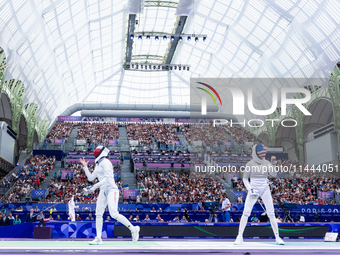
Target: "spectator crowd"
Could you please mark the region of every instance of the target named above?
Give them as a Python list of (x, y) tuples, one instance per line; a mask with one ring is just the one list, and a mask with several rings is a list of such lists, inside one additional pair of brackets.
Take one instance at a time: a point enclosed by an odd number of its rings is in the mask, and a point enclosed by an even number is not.
[(31, 189), (39, 189), (41, 183), (45, 181), (47, 176), (53, 171), (55, 162), (56, 160), (54, 156), (49, 158), (44, 155), (33, 155), (28, 159), (27, 159), (24, 165), (18, 172), (14, 172), (9, 179), (5, 178), (2, 181), (3, 185), (8, 185), (15, 188), (2, 200), (5, 202), (19, 202), (22, 198), (26, 198), (30, 196)]
[(166, 172), (164, 171), (160, 172), (156, 171), (154, 172), (141, 170), (137, 172), (136, 181), (137, 187), (139, 190), (139, 194), (136, 201), (138, 202), (159, 203), (167, 203), (171, 204), (182, 203), (197, 203), (203, 200), (206, 201), (215, 201), (215, 198), (220, 197), (225, 191), (222, 184), (210, 175), (200, 175), (183, 171), (179, 172), (172, 171)]
[(77, 140), (84, 140), (87, 142), (91, 149), (93, 151), (97, 145), (103, 145), (108, 146), (109, 144), (109, 140), (118, 140), (119, 138), (119, 131), (118, 124), (114, 123), (94, 123), (88, 122), (86, 123), (80, 123), (76, 125), (78, 125), (77, 136)]
[(74, 126), (74, 123), (72, 122), (59, 122), (58, 120), (44, 140), (48, 143), (52, 143), (56, 140), (54, 139), (61, 139), (65, 140), (66, 143), (72, 131)]

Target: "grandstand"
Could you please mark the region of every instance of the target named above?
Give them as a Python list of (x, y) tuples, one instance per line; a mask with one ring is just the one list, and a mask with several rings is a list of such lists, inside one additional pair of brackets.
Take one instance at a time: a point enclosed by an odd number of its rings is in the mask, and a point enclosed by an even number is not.
[[(244, 183), (243, 170), (251, 159), (253, 146), (262, 142), (266, 147), (266, 158), (277, 167), (277, 176), (268, 179), (281, 233), (287, 238), (323, 239), (326, 232), (339, 232), (340, 212), (340, 20), (337, 12), (340, 8), (338, 1), (267, 1), (139, 0), (33, 1), (0, 1), (0, 238), (32, 238), (36, 222), (25, 222), (31, 209), (43, 214), (49, 226), (54, 226), (50, 238), (91, 238), (95, 236), (94, 222), (89, 214), (95, 215), (99, 191), (85, 196), (83, 189), (96, 184), (100, 180), (89, 181), (80, 163), (82, 157), (88, 162), (90, 172), (95, 171), (95, 148), (101, 144), (110, 150), (109, 159), (119, 192), (119, 211), (130, 220), (141, 226), (141, 238), (204, 238), (209, 249), (190, 247), (197, 252), (224, 252), (225, 248), (211, 242), (221, 238), (227, 243), (236, 237), (248, 192)], [(257, 200), (253, 210), (253, 220), (249, 217), (249, 237), (272, 238), (266, 231), (270, 224), (261, 199)], [(103, 237), (115, 241), (128, 235), (106, 210)], [(185, 250), (177, 239), (172, 246), (160, 241), (160, 248), (152, 252), (181, 252)], [(74, 195), (77, 205), (77, 222), (70, 222), (67, 203)], [(222, 201), (226, 195), (231, 203), (230, 222), (223, 222)], [(271, 246), (266, 250), (252, 245), (244, 250), (236, 248), (235, 252), (283, 252)], [(124, 252), (148, 252), (155, 248), (129, 247), (123, 242)], [(307, 252), (312, 247), (304, 242), (300, 252)], [(65, 251), (65, 246), (58, 249), (52, 241), (51, 250)], [(10, 242), (4, 246), (14, 250), (14, 245)], [(327, 253), (321, 246), (315, 253)], [(18, 248), (15, 253), (28, 252)], [(19, 218), (22, 228), (16, 226)]]

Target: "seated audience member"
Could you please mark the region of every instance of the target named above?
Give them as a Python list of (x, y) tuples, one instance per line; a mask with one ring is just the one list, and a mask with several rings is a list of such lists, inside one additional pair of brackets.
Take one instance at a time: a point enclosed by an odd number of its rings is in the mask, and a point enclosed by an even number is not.
[(94, 219), (92, 216), (91, 212), (88, 217), (87, 216), (86, 220), (90, 220), (93, 221)]
[(157, 221), (155, 222), (163, 222), (165, 221), (161, 218), (160, 214), (157, 214), (157, 216), (155, 220)]
[(282, 218), (281, 220), (280, 215), (276, 215), (276, 219), (278, 223), (281, 223), (282, 222)]
[(44, 216), (42, 211), (41, 210), (38, 216), (37, 215), (37, 220), (45, 219), (44, 218)]
[(256, 223), (260, 222), (258, 218), (256, 217), (256, 213), (253, 213), (253, 217), (251, 218), (251, 222), (255, 222)]
[(21, 218), (20, 220), (19, 215), (16, 215), (15, 220), (13, 222), (14, 225), (21, 224)]
[(217, 214), (214, 214), (214, 217), (212, 218), (212, 222), (219, 222)]
[(8, 216), (9, 221), (10, 220), (14, 220), (16, 218), (14, 217), (13, 216), (11, 212), (10, 212)]
[(139, 215), (136, 215), (136, 216), (133, 220), (136, 222), (140, 221)]
[(185, 216), (183, 216), (180, 222), (183, 223), (184, 223), (188, 222)]
[(179, 216), (176, 216), (173, 220), (172, 222), (179, 222)]
[(148, 216), (147, 214), (144, 220), (144, 222), (150, 222), (152, 220), (149, 218), (149, 214)]

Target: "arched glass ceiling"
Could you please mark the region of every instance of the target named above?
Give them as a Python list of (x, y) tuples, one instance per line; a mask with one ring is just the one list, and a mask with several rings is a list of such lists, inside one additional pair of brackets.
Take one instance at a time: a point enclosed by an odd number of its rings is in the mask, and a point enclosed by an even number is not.
[[(123, 67), (128, 17), (126, 0), (20, 0), (10, 1), (0, 0), (0, 46), (4, 48), (8, 61), (7, 79), (14, 78), (24, 81), (26, 92), (25, 104), (31, 102), (37, 103), (39, 107), (39, 119), (52, 120), (69, 106), (78, 102), (98, 102), (172, 104), (189, 104), (189, 77), (328, 77), (340, 55), (340, 16), (338, 12), (340, 4), (337, 0), (320, 1), (316, 0), (279, 0), (275, 1), (263, 0), (238, 1), (218, 0), (210, 1), (194, 0), (194, 10), (188, 17), (184, 32), (208, 34), (207, 42), (182, 41), (175, 53), (172, 63), (191, 64), (191, 71), (149, 72), (123, 71)], [(139, 22), (134, 31), (172, 32), (175, 20), (175, 8), (153, 6), (144, 8), (143, 14), (136, 15)], [(135, 41), (133, 47), (133, 55), (164, 55), (168, 42), (158, 41)]]

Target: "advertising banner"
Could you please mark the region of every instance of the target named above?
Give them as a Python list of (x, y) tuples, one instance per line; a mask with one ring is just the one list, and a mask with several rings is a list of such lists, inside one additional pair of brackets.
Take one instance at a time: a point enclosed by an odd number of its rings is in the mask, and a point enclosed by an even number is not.
[(234, 198), (236, 201), (236, 203), (239, 196), (240, 194), (243, 200), (245, 200), (247, 194), (246, 191), (233, 191), (234, 197)]
[(173, 145), (175, 145), (175, 144), (179, 146), (181, 145), (181, 141), (172, 141)]
[(117, 145), (118, 144), (118, 140), (109, 140), (109, 145)]
[(58, 121), (82, 121), (82, 117), (80, 116), (58, 116)]
[(318, 193), (318, 197), (322, 198), (324, 200), (330, 199), (328, 198), (334, 199), (334, 192), (325, 192), (319, 191)]
[(65, 139), (55, 139), (55, 145), (59, 145), (63, 144), (64, 140)]
[(74, 172), (72, 171), (74, 170), (64, 170), (63, 169), (61, 178), (62, 180), (73, 179)]
[(139, 193), (139, 190), (124, 190), (124, 199), (130, 199), (128, 198), (135, 199), (136, 199)]
[(41, 198), (43, 196), (45, 198), (47, 194), (47, 189), (33, 189), (32, 192), (32, 198)]

